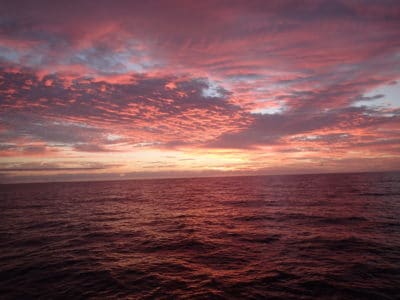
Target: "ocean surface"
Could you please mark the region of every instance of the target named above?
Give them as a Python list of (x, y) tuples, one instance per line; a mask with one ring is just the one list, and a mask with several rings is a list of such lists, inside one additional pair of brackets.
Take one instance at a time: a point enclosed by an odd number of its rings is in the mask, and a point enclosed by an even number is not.
[(0, 299), (7, 299), (282, 299), (400, 299), (400, 173), (371, 173), (367, 174), (342, 174), (211, 178), (68, 183), (47, 183), (0, 185)]

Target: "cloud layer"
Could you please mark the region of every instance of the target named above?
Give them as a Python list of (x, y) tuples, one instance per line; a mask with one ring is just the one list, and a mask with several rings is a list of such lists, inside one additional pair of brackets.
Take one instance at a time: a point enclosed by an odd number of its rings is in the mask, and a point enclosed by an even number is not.
[[(326, 171), (388, 170), (400, 168), (399, 150), (400, 112), (400, 6), (398, 1), (292, 1), (155, 1), (147, 2), (71, 1), (67, 4), (53, 1), (0, 1), (0, 163), (16, 166), (11, 171), (4, 167), (0, 171), (16, 179), (19, 173), (28, 171), (22, 164), (55, 164), (55, 168), (68, 174), (79, 169), (90, 171), (86, 164), (101, 163), (93, 172), (133, 173), (138, 172), (161, 172), (151, 161), (160, 161), (171, 172), (189, 172), (199, 170), (239, 172)], [(72, 171), (63, 165), (65, 161), (72, 165)], [(117, 158), (126, 155), (131, 159)], [(174, 158), (167, 157), (173, 152)]]

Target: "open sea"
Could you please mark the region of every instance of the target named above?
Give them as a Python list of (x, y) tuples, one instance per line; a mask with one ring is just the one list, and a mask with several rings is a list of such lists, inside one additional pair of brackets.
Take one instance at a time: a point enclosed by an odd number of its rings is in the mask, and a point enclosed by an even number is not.
[(272, 176), (93, 182), (18, 184), (0, 185), (0, 299), (260, 299), (400, 299), (400, 173), (362, 173), (350, 174)]

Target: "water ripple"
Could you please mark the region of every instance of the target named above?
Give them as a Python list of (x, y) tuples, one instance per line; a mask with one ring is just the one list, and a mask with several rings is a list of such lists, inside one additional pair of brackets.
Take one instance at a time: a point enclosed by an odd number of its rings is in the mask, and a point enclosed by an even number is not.
[(400, 299), (400, 173), (382, 173), (378, 174), (349, 174), (182, 179), (108, 182), (7, 185), (0, 186), (0, 299), (58, 298), (71, 299), (363, 299)]

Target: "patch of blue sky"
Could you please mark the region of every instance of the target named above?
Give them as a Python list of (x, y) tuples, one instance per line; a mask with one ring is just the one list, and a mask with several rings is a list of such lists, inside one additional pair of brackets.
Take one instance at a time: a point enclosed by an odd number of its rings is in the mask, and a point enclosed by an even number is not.
[(18, 63), (21, 57), (21, 54), (17, 51), (14, 49), (10, 49), (6, 47), (0, 46), (0, 58), (4, 60), (9, 62)]
[(221, 91), (221, 87), (215, 82), (209, 79), (207, 87), (202, 89), (202, 96), (205, 97), (209, 98), (214, 97), (222, 97), (223, 95)]
[(93, 69), (99, 72), (106, 73), (114, 73), (137, 72), (142, 72), (145, 68), (140, 62), (140, 55), (136, 55), (130, 51), (117, 52), (113, 52), (107, 49), (90, 48), (82, 51), (74, 55), (70, 60), (70, 62), (75, 63), (84, 64)]
[(389, 109), (394, 108), (400, 108), (400, 82), (394, 82), (391, 84), (382, 86), (370, 91), (362, 96), (365, 98), (371, 98), (378, 95), (383, 95), (380, 97), (375, 97), (377, 99), (367, 100), (360, 100), (353, 103), (353, 106), (359, 107), (364, 106), (373, 108), (377, 108), (377, 107)]
[(264, 114), (262, 115), (269, 114), (279, 114), (283, 113), (286, 109), (287, 108), (284, 102), (276, 100), (271, 102), (265, 99), (262, 99), (256, 102), (265, 104), (265, 106), (263, 107), (259, 107), (255, 109), (252, 110), (251, 113), (256, 114)]
[(251, 112), (251, 113), (256, 114), (280, 114), (284, 112), (285, 110), (285, 106), (283, 105), (275, 105), (273, 106), (265, 107), (253, 109)]

